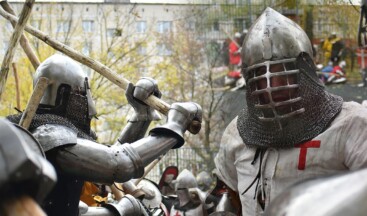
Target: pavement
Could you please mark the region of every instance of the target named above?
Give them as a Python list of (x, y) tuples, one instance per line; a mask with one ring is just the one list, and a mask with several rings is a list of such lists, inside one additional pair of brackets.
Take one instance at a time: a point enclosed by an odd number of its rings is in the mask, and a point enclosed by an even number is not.
[(347, 83), (343, 84), (335, 84), (326, 86), (326, 89), (330, 92), (337, 95), (341, 96), (344, 100), (345, 101), (355, 101), (359, 103), (360, 103), (364, 100), (367, 100), (367, 87), (358, 87), (358, 84), (354, 84)]

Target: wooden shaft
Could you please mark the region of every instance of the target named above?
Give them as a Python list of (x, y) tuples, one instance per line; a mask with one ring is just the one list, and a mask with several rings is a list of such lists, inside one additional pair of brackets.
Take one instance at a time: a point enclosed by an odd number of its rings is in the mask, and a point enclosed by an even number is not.
[(115, 183), (110, 186), (112, 194), (114, 194), (115, 198), (115, 200), (119, 201), (120, 200), (126, 195), (121, 191), (122, 189), (122, 187), (120, 183)]
[(237, 42), (224, 28), (220, 28), (220, 30), (224, 32), (229, 39), (230, 37), (230, 40), (234, 42), (236, 45), (236, 46), (240, 48), (241, 47)]
[[(21, 46), (31, 63), (35, 70), (37, 69), (40, 63), (40, 61), (33, 50), (27, 38), (23, 33), (20, 38), (19, 42)], [(0, 4), (5, 11), (13, 15), (16, 15), (14, 11), (8, 3), (7, 1), (1, 1)], [(12, 25), (15, 29), (16, 23), (16, 22), (11, 22)]]
[[(120, 75), (119, 75), (103, 64), (87, 56), (82, 54), (70, 47), (50, 37), (46, 34), (28, 25), (25, 28), (25, 30), (34, 36), (38, 38), (55, 49), (63, 53), (73, 59), (91, 68), (105, 77), (115, 84), (122, 88), (122, 89), (126, 90), (127, 86), (130, 82), (124, 78)], [(144, 101), (144, 102), (160, 112), (165, 115), (167, 115), (170, 105), (162, 100), (152, 95), (151, 96)], [(1, 8), (0, 9), (0, 15), (7, 19), (11, 21), (18, 22), (18, 19), (14, 16), (8, 13)]]
[(27, 195), (25, 195), (15, 198), (10, 198), (5, 201), (0, 203), (0, 214), (4, 216), (46, 216), (46, 215), (37, 202), (35, 202), (32, 198)]
[(16, 97), (17, 109), (20, 110), (21, 110), (20, 101), (20, 92), (19, 79), (17, 71), (17, 68), (15, 63), (12, 63), (13, 72), (15, 81), (16, 91)]
[(44, 77), (40, 77), (28, 102), (25, 111), (24, 111), (20, 121), (19, 125), (26, 129), (28, 129), (37, 109), (45, 90), (49, 83), (48, 79)]
[(144, 175), (140, 178), (135, 181), (135, 185), (138, 185), (142, 179), (144, 179), (146, 176), (154, 167), (159, 162), (163, 156), (160, 156), (160, 157), (156, 159), (147, 166), (145, 168)]
[(22, 34), (28, 19), (30, 16), (33, 5), (35, 1), (36, 0), (26, 0), (20, 15), (19, 20), (16, 25), (13, 33), (10, 40), (9, 47), (5, 55), (1, 66), (0, 75), (0, 100), (5, 87), (6, 82), (8, 75), (9, 69), (9, 65), (11, 64), (13, 57), (15, 53), (16, 47)]

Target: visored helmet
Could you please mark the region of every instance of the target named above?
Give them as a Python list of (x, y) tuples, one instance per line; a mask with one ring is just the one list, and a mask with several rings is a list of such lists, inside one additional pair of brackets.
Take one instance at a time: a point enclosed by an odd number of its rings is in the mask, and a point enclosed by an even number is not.
[[(243, 44), (242, 53), (242, 58), (243, 66), (242, 71), (249, 89), (249, 93), (251, 97), (250, 102), (254, 104), (256, 110), (260, 110), (258, 118), (262, 121), (267, 122), (277, 122), (282, 129), (281, 121), (304, 112), (304, 107), (295, 106), (302, 98), (298, 91), (299, 85), (299, 75), (300, 71), (296, 61), (301, 54), (304, 56), (312, 56), (312, 46), (309, 39), (304, 31), (295, 23), (271, 8), (267, 8), (251, 28)], [(317, 77), (315, 71), (310, 71), (315, 82), (319, 82)]]
[(212, 179), (210, 174), (208, 172), (204, 171), (200, 172), (196, 177), (196, 178), (198, 186), (201, 190), (205, 191), (209, 190), (212, 183)]
[(176, 190), (180, 189), (184, 189), (195, 188), (197, 187), (197, 182), (194, 176), (189, 170), (185, 169), (178, 175), (178, 176), (176, 180), (175, 181), (175, 188)]
[(328, 93), (316, 74), (316, 68), (312, 58), (312, 46), (305, 32), (296, 23), (270, 8), (267, 8), (251, 27), (243, 43), (242, 52), (242, 74), (246, 81), (246, 103), (243, 110), (239, 114), (237, 120), (237, 128), (241, 137), (246, 145), (264, 148), (272, 147), (277, 148), (289, 148), (315, 137), (323, 131), (341, 109), (343, 101), (341, 97)]
[(68, 57), (56, 54), (43, 61), (38, 68), (34, 76), (33, 85), (35, 86), (40, 77), (45, 77), (50, 80), (50, 84), (47, 88), (42, 98), (40, 103), (42, 108), (46, 108), (53, 109), (54, 112), (65, 112), (66, 107), (71, 99), (70, 95), (79, 96), (87, 101), (88, 116), (91, 118), (92, 116), (96, 115), (96, 110), (91, 95), (87, 76), (82, 69), (81, 66)]

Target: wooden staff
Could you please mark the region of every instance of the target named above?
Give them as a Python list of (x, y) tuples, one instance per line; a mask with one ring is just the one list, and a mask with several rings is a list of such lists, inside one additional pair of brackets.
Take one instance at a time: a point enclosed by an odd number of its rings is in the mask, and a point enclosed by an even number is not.
[[(21, 46), (31, 63), (35, 70), (37, 69), (40, 63), (40, 62), (38, 58), (32, 48), (27, 38), (24, 34), (21, 34), (21, 36), (19, 42)], [(13, 15), (16, 15), (14, 11), (8, 3), (7, 1), (1, 1), (0, 4), (4, 10)], [(15, 29), (16, 23), (16, 22), (11, 22), (12, 25)]]
[(119, 201), (120, 200), (125, 196), (125, 193), (121, 191), (123, 190), (123, 189), (120, 183), (115, 183), (110, 186), (112, 194), (114, 195), (115, 200)]
[(17, 45), (24, 29), (28, 19), (31, 13), (32, 8), (35, 0), (26, 0), (20, 15), (19, 20), (16, 25), (10, 41), (9, 47), (4, 57), (1, 68), (0, 73), (0, 100), (5, 87), (5, 86), (8, 75), (9, 70), (9, 66), (13, 58), (15, 51)]
[(41, 99), (43, 95), (45, 90), (49, 83), (48, 79), (44, 77), (40, 77), (37, 83), (29, 100), (27, 104), (26, 110), (23, 112), (19, 125), (26, 129), (28, 129), (33, 118), (35, 114)]
[[(55, 49), (63, 53), (73, 59), (91, 68), (105, 77), (118, 86), (125, 90), (130, 82), (124, 78), (120, 75), (119, 75), (103, 64), (87, 56), (82, 54), (70, 47), (50, 37), (46, 34), (28, 25), (25, 28), (25, 30), (34, 36), (38, 38)], [(168, 113), (170, 105), (162, 100), (152, 95), (151, 96), (144, 101), (144, 102), (160, 112), (165, 115)], [(1, 8), (0, 9), (0, 15), (9, 20), (14, 22), (18, 22), (18, 18), (8, 13)]]
[(219, 29), (224, 32), (228, 38), (236, 44), (236, 46), (240, 48), (241, 47), (233, 37), (222, 27)]
[(152, 162), (146, 167), (145, 168), (144, 175), (140, 178), (135, 181), (135, 185), (138, 185), (142, 179), (144, 179), (149, 172), (153, 169), (156, 164), (158, 164), (158, 163), (162, 158), (164, 156), (161, 156), (159, 157)]
[(0, 214), (6, 216), (46, 216), (46, 215), (37, 202), (36, 202), (30, 197), (26, 195), (25, 195), (15, 198), (11, 198), (0, 204)]
[(21, 110), (20, 101), (20, 92), (19, 79), (17, 71), (16, 64), (14, 63), (12, 63), (14, 77), (15, 81), (16, 91), (16, 95), (17, 109), (20, 110)]

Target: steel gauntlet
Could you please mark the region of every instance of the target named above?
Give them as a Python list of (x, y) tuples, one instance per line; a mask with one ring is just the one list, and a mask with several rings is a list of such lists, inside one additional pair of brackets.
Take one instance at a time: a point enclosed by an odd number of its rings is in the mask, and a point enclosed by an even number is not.
[(195, 103), (191, 102), (185, 102), (183, 103), (173, 103), (171, 106), (167, 116), (167, 122), (163, 125), (155, 128), (150, 131), (150, 134), (155, 134), (159, 135), (166, 134), (173, 135), (178, 139), (178, 143), (172, 148), (177, 148), (181, 147), (184, 143), (183, 135), (187, 129), (194, 134), (198, 133), (201, 127), (202, 115), (202, 110), (201, 106)]
[(156, 111), (148, 105), (146, 105), (143, 101), (147, 99), (152, 94), (159, 98), (161, 97), (161, 93), (158, 88), (157, 81), (151, 78), (144, 77), (137, 82), (135, 86), (132, 84), (130, 82), (126, 91), (126, 96), (129, 104), (133, 107), (135, 111), (134, 115), (128, 120), (131, 122), (159, 120), (162, 119), (157, 111)]

